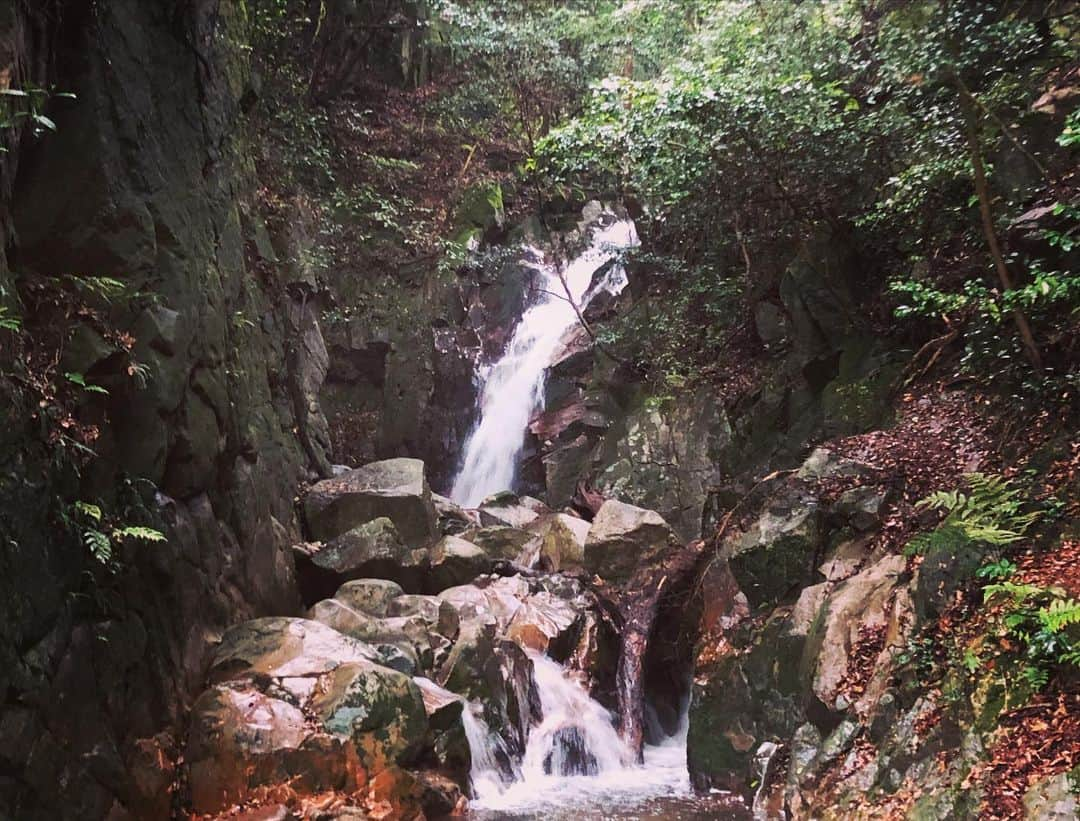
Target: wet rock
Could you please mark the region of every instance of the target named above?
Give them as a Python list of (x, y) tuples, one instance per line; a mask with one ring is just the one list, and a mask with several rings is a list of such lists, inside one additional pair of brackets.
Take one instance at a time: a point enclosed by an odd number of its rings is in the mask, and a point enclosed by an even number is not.
[(419, 790), (419, 802), (425, 818), (443, 818), (460, 813), (467, 803), (462, 787), (454, 780), (437, 772), (421, 771), (415, 774)]
[(427, 716), (420, 690), (408, 675), (368, 662), (352, 662), (341, 665), (325, 678), (321, 689), (311, 701), (310, 708), (328, 733), (352, 740), (368, 770), (377, 772), (392, 763), (407, 763), (418, 754), (427, 729)]
[(489, 624), (500, 633), (504, 632), (525, 598), (530, 594), (527, 582), (518, 576), (498, 579), (482, 587), (474, 585), (466, 585), (450, 588), (440, 593), (438, 597), (452, 605), (457, 610), (463, 630), (466, 623)]
[(432, 493), (432, 499), (437, 515), (437, 530), (442, 535), (459, 535), (467, 529), (476, 525), (478, 517), (474, 514), (466, 511), (449, 499), (438, 494)]
[(379, 662), (389, 667), (411, 675), (417, 671), (421, 663), (420, 653), (416, 649), (414, 641), (397, 620), (385, 619), (370, 616), (352, 608), (339, 599), (327, 599), (313, 605), (308, 614), (309, 618), (326, 625), (343, 634), (363, 642), (373, 649)]
[(583, 565), (585, 544), (590, 527), (590, 523), (578, 517), (562, 513), (554, 513), (539, 517), (529, 525), (529, 530), (539, 536), (541, 540), (539, 551), (539, 565), (542, 569), (552, 572), (579, 568)]
[(194, 705), (186, 752), (192, 806), (198, 812), (217, 812), (234, 803), (241, 803), (257, 786), (287, 783), (299, 794), (355, 789), (358, 779), (355, 757), (341, 741), (320, 731), (293, 705), (244, 686), (219, 685), (205, 692)]
[(785, 609), (774, 613), (761, 628), (750, 646), (739, 652), (727, 641), (703, 643), (699, 648), (692, 689), (687, 746), (689, 771), (695, 787), (700, 790), (714, 787), (743, 792), (753, 776), (752, 766), (754, 752), (764, 740), (788, 738), (806, 719), (806, 689), (802, 661), (807, 642), (806, 625), (796, 624)]
[(447, 601), (434, 596), (412, 595), (404, 595), (389, 601), (385, 615), (393, 617), (417, 617), (423, 620), (430, 630), (452, 640), (458, 635), (460, 624), (457, 609)]
[(424, 472), (424, 463), (415, 459), (398, 458), (372, 463), (342, 475), (316, 483), (304, 498), (304, 512), (311, 535), (321, 541), (330, 540), (362, 524), (382, 516), (391, 519), (407, 546), (414, 548), (420, 547), (437, 534), (437, 515)]
[(389, 603), (405, 593), (400, 585), (393, 581), (381, 579), (364, 579), (346, 582), (335, 593), (333, 597), (342, 601), (352, 608), (372, 616), (381, 617), (387, 615)]
[(415, 589), (420, 582), (422, 570), (412, 550), (405, 546), (391, 520), (383, 516), (358, 526), (323, 544), (301, 551), (296, 551), (298, 579), (305, 602), (332, 595), (344, 582), (365, 578), (376, 578), (392, 580), (409, 589)]
[(493, 563), (491, 555), (480, 546), (457, 536), (445, 536), (428, 551), (426, 571), (423, 580), (423, 586), (428, 593), (437, 594), (449, 588), (466, 584), (480, 576), (491, 571)]
[(484, 719), (493, 732), (500, 734), (512, 755), (521, 755), (524, 751), (529, 728), (541, 718), (540, 701), (532, 671), (532, 662), (517, 643), (496, 638), (494, 625), (472, 622), (464, 627), (437, 679), (441, 685), (481, 705)]
[(543, 514), (550, 512), (542, 502), (527, 496), (520, 498), (511, 493), (504, 492), (485, 499), (478, 509), (481, 526), (507, 526), (521, 529), (525, 528)]
[(608, 500), (603, 505), (592, 522), (584, 549), (586, 569), (612, 583), (619, 584), (628, 581), (638, 567), (654, 558), (676, 540), (675, 534), (659, 514), (614, 500)]
[(470, 708), (462, 697), (443, 688), (426, 678), (415, 678), (415, 682), (420, 689), (428, 717), (429, 736), (424, 745), (427, 756), (439, 770), (463, 787), (468, 787), (468, 778), (471, 767), (471, 753), (463, 721), (463, 711)]
[(553, 734), (551, 741), (552, 749), (546, 753), (543, 762), (543, 769), (546, 774), (560, 776), (591, 776), (599, 773), (598, 759), (589, 750), (583, 733), (577, 726), (562, 727)]
[(551, 653), (553, 657), (564, 658), (573, 646), (579, 624), (579, 613), (566, 601), (546, 592), (538, 592), (529, 596), (515, 613), (506, 630), (506, 636), (528, 649), (547, 654), (553, 644), (560, 648)]
[(346, 636), (319, 622), (299, 618), (269, 617), (242, 623), (228, 629), (214, 654), (207, 676), (211, 683), (247, 678), (254, 679), (312, 677), (328, 672), (345, 663), (378, 661), (378, 654), (371, 646)]
[(504, 560), (527, 568), (534, 565), (540, 553), (541, 539), (534, 533), (520, 528), (502, 525), (473, 528), (462, 534), (462, 538), (466, 539), (481, 548), (491, 560)]

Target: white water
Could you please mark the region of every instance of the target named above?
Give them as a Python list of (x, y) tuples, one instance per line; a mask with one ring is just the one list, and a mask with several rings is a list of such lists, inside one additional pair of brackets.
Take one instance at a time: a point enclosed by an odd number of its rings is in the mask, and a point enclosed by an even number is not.
[(545, 261), (539, 267), (541, 293), (536, 301), (522, 316), (502, 357), (490, 367), (481, 372), (480, 419), (466, 443), (461, 469), (453, 484), (451, 499), (465, 507), (475, 507), (491, 494), (513, 488), (528, 424), (542, 403), (547, 370), (563, 336), (578, 321), (576, 309), (583, 311), (599, 292), (619, 293), (626, 284), (625, 274), (620, 266), (614, 265), (602, 282), (590, 291), (590, 283), (597, 270), (616, 256), (619, 250), (634, 246), (638, 241), (633, 221), (623, 220), (597, 231), (589, 247), (566, 267), (561, 280), (556, 265)]
[[(582, 685), (555, 662), (542, 655), (530, 653), (543, 711), (542, 723), (532, 728), (529, 735), (519, 777), (508, 785), (495, 768), (487, 773), (477, 773), (474, 758), (473, 783), (474, 798), (469, 809), (483, 817), (556, 817), (569, 811), (633, 809), (645, 803), (670, 798), (689, 798), (692, 794), (686, 766), (686, 727), (659, 746), (645, 746), (644, 763), (638, 764), (615, 730), (611, 714), (601, 705), (589, 697)], [(584, 738), (586, 747), (596, 761), (596, 774), (563, 776), (545, 773), (545, 760), (552, 752), (555, 733), (567, 727), (575, 727)], [(481, 759), (494, 760), (490, 754), (480, 751)], [(557, 770), (557, 752), (552, 758)]]

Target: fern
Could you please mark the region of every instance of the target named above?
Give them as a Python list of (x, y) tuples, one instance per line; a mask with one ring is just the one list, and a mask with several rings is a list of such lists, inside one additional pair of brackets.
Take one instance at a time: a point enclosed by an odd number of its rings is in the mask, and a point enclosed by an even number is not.
[(1059, 633), (1069, 625), (1080, 624), (1080, 604), (1074, 599), (1057, 598), (1050, 602), (1048, 606), (1039, 610), (1039, 617), (1045, 629), (1053, 633)]
[(83, 531), (82, 537), (84, 543), (96, 561), (104, 565), (109, 565), (113, 557), (112, 542), (108, 535), (96, 529), (90, 528)]
[(74, 506), (77, 511), (87, 516), (95, 522), (100, 522), (102, 518), (102, 511), (100, 506), (91, 504), (83, 501), (77, 501)]
[(148, 527), (140, 526), (124, 526), (113, 531), (113, 539), (122, 540), (129, 538), (149, 542), (163, 542), (167, 541), (166, 536), (159, 531)]
[(985, 603), (1004, 597), (1010, 598), (1014, 604), (1022, 604), (1030, 599), (1045, 593), (1045, 589), (1036, 585), (1028, 584), (1021, 584), (1006, 581), (999, 583), (986, 585), (983, 589)]
[(964, 476), (968, 493), (957, 490), (935, 492), (918, 503), (916, 507), (943, 511), (946, 515), (937, 528), (928, 533), (920, 534), (910, 541), (905, 552), (911, 555), (943, 550), (953, 552), (970, 544), (979, 543), (995, 546), (1004, 546), (1020, 540), (1039, 516), (1039, 511), (1024, 513), (1022, 491), (1003, 477), (974, 473)]

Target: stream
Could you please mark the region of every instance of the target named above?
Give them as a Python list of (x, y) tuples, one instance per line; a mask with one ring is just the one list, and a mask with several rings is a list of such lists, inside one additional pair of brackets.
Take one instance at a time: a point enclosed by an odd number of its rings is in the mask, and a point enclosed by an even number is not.
[[(654, 745), (645, 745), (641, 763), (619, 735), (613, 714), (594, 699), (573, 675), (547, 656), (529, 651), (544, 718), (529, 729), (525, 751), (510, 775), (498, 763), (507, 759), (504, 742), (483, 723), (476, 705), (466, 705), (464, 721), (472, 759), (470, 819), (667, 819), (732, 819), (749, 817), (744, 806), (729, 794), (694, 795), (686, 767), (686, 714), (677, 733)], [(639, 243), (633, 222), (606, 213), (593, 231), (588, 247), (561, 270), (537, 248), (528, 249), (528, 258), (538, 259), (536, 296), (520, 318), (503, 355), (491, 365), (478, 367), (480, 417), (465, 446), (460, 470), (454, 481), (451, 496), (461, 506), (475, 508), (489, 495), (514, 488), (529, 422), (542, 407), (547, 371), (565, 338), (594, 297), (604, 292), (617, 295), (628, 282), (622, 265), (610, 264), (620, 252)], [(664, 737), (658, 729), (650, 737)]]

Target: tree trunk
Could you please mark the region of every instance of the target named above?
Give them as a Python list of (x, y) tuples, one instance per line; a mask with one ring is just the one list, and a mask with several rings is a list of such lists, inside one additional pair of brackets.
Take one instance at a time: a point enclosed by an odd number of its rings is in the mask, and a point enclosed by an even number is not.
[[(978, 115), (975, 100), (958, 76), (956, 80), (967, 128), (967, 135), (973, 171), (973, 178), (978, 200), (982, 228), (997, 275), (1003, 290), (1012, 290), (1014, 285), (1003, 255), (994, 225), (991, 199), (979, 139)], [(1015, 308), (1012, 313), (1019, 332), (1027, 358), (1035, 369), (1042, 369), (1042, 359), (1028, 320), (1022, 310)]]

